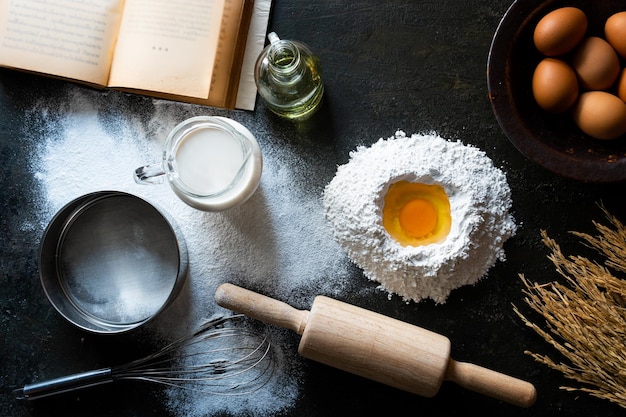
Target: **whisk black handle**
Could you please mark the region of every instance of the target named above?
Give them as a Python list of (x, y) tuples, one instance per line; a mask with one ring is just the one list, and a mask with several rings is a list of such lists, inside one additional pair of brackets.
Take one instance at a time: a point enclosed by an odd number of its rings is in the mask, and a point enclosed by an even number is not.
[(36, 383), (26, 385), (22, 388), (17, 389), (13, 391), (14, 396), (20, 400), (32, 400), (61, 393), (85, 388), (111, 382), (113, 381), (112, 372), (112, 368), (104, 368), (61, 377)]

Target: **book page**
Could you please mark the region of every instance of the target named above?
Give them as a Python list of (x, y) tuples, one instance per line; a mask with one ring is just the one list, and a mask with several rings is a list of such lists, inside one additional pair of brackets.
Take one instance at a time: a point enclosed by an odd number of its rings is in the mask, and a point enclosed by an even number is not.
[(111, 87), (144, 90), (200, 98), (208, 98), (225, 0), (126, 0), (125, 7), (108, 85)]
[(250, 13), (254, 0), (225, 0), (224, 11), (219, 38), (216, 58), (213, 70), (210, 92), (210, 98), (213, 102), (218, 103), (227, 108), (233, 108), (236, 97), (235, 87), (238, 85), (241, 66), (241, 60), (245, 51), (245, 41), (250, 20)]
[(0, 65), (18, 69), (39, 72), (101, 85), (107, 82), (112, 53), (121, 19), (122, 0), (83, 1), (79, 0), (0, 0)]
[(255, 0), (254, 9), (248, 34), (246, 48), (241, 71), (236, 104), (236, 108), (246, 110), (254, 110), (257, 93), (257, 89), (254, 77), (254, 69), (257, 58), (261, 53), (265, 46), (266, 40), (266, 36), (270, 15), (272, 0)]

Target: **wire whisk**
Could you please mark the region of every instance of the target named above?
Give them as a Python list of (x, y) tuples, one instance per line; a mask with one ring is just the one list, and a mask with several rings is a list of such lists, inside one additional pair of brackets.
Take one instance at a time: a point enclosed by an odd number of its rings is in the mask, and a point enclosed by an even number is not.
[(175, 340), (156, 352), (144, 357), (122, 365), (79, 373), (27, 385), (14, 391), (14, 396), (20, 400), (31, 400), (121, 380), (136, 380), (218, 395), (241, 395), (253, 392), (264, 386), (272, 378), (274, 363), (270, 342), (266, 336), (241, 326), (234, 327), (226, 325), (244, 315), (216, 316), (201, 324), (198, 329), (188, 336)]

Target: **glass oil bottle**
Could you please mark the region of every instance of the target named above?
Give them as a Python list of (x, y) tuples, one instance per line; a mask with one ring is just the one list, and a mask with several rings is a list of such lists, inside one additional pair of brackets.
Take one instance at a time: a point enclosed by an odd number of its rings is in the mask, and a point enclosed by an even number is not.
[(271, 111), (282, 117), (296, 121), (308, 119), (321, 105), (324, 91), (321, 70), (321, 64), (319, 58), (304, 44), (300, 42), (281, 39), (272, 31), (268, 36), (270, 42), (258, 57), (255, 66), (255, 80), (259, 94)]

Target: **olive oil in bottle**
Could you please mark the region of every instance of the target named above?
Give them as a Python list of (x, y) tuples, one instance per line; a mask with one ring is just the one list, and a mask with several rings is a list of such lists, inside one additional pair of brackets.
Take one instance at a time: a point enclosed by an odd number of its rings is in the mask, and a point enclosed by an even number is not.
[(304, 120), (311, 116), (321, 105), (324, 91), (324, 86), (322, 81), (321, 66), (319, 58), (313, 54), (307, 46), (300, 42), (280, 39), (273, 31), (268, 36), (270, 43), (262, 52), (255, 63), (255, 81), (260, 95), (270, 110), (282, 117), (293, 120)]

